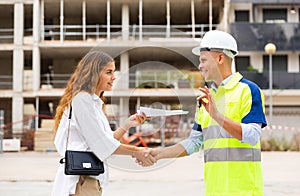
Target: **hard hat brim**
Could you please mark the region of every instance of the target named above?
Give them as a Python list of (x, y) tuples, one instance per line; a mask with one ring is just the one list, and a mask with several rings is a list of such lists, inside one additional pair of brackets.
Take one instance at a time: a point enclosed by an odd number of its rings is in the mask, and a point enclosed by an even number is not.
[[(230, 52), (231, 55), (229, 55), (229, 53), (224, 52), (227, 50), (225, 49), (224, 49), (225, 51), (219, 51), (230, 57), (230, 58), (234, 58), (237, 54), (238, 56), (238, 52), (234, 52), (230, 50), (228, 50), (226, 51)], [(198, 56), (200, 56), (201, 49), (203, 49), (203, 47), (199, 46), (197, 47), (196, 47), (192, 49), (192, 53)]]
[(201, 47), (199, 45), (198, 47), (195, 47), (192, 49), (192, 53), (198, 56), (200, 56), (200, 51)]

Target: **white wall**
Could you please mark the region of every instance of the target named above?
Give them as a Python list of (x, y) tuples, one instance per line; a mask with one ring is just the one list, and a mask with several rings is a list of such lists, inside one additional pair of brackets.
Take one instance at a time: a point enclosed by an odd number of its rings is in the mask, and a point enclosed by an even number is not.
[(249, 12), (249, 18), (250, 22), (253, 22), (253, 16), (252, 18), (253, 14), (252, 5), (250, 4), (242, 3), (238, 3), (236, 4), (232, 4), (232, 5), (229, 12), (229, 22), (231, 23), (235, 22), (235, 10), (248, 10)]
[(291, 52), (293, 53), (289, 53), (288, 56), (288, 72), (292, 72), (290, 73), (296, 72), (296, 73), (300, 71), (299, 68), (299, 53), (295, 52)]

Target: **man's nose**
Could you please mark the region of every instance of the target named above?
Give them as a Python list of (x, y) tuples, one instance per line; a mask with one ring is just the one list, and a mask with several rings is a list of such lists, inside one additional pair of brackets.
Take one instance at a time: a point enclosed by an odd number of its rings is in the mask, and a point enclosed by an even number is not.
[(199, 63), (198, 68), (200, 71), (202, 68), (201, 63)]

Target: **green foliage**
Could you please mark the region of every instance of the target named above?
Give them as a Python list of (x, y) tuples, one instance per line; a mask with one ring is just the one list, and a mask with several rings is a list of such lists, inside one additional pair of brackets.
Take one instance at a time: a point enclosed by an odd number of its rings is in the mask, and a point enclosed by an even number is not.
[(251, 65), (247, 67), (249, 73), (250, 72), (258, 73), (258, 69), (255, 68)]

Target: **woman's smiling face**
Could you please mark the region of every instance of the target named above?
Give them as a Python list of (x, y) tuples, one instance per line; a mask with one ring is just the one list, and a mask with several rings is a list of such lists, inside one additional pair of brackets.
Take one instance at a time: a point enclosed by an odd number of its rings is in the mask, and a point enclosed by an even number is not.
[(97, 91), (96, 89), (98, 96), (101, 92), (106, 91), (111, 91), (112, 89), (114, 80), (116, 79), (114, 74), (115, 70), (115, 62), (111, 62), (105, 66), (101, 72), (99, 77), (99, 81), (97, 87)]

